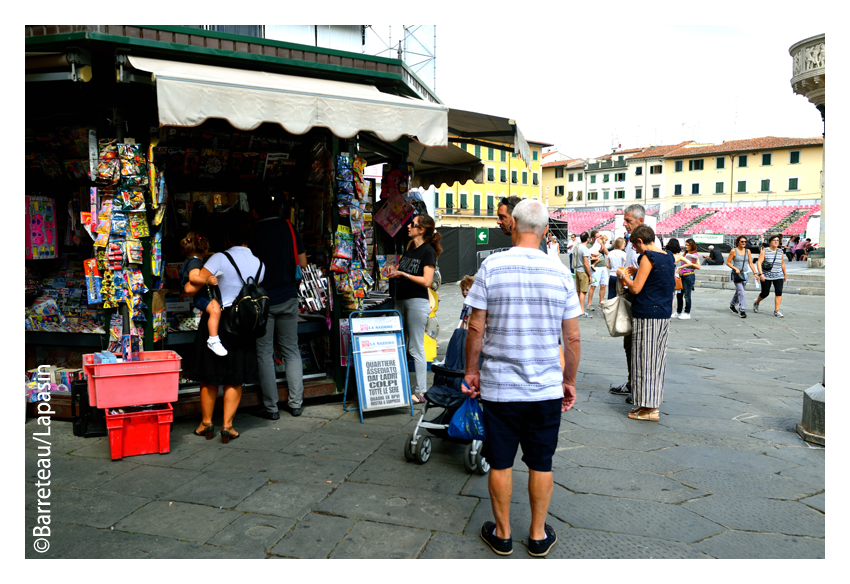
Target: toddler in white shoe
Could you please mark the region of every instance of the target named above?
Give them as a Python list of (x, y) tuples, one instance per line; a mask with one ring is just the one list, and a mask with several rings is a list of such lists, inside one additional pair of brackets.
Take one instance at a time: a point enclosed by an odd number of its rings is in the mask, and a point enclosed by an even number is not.
[(194, 306), (209, 316), (208, 323), (209, 337), (206, 345), (218, 356), (225, 356), (229, 354), (219, 339), (218, 331), (221, 314), (221, 308), (219, 303), (216, 299), (213, 287), (218, 285), (217, 277), (212, 275), (205, 279), (201, 275), (201, 270), (204, 266), (204, 258), (209, 254), (209, 242), (207, 238), (198, 232), (189, 231), (181, 243), (182, 248), (186, 258), (180, 270), (181, 284), (184, 288), (188, 284), (205, 286), (195, 294), (193, 301)]

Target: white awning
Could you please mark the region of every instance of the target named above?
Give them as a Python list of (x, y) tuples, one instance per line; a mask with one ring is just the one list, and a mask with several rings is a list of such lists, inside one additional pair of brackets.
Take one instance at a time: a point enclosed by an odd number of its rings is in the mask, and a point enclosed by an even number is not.
[(514, 120), (486, 114), (454, 109), (450, 109), (448, 116), (448, 128), (450, 136), (459, 138), (471, 143), (486, 146), (504, 145), (511, 146), (514, 153), (530, 168), (531, 162), (531, 152), (527, 142)]
[(194, 127), (211, 118), (226, 119), (239, 130), (252, 130), (264, 122), (281, 124), (290, 134), (301, 135), (316, 127), (327, 128), (340, 138), (350, 138), (363, 131), (373, 131), (382, 141), (393, 142), (406, 135), (428, 146), (447, 146), (447, 106), (383, 93), (373, 86), (345, 82), (146, 58), (129, 55), (129, 61), (134, 68), (154, 73), (160, 125)]

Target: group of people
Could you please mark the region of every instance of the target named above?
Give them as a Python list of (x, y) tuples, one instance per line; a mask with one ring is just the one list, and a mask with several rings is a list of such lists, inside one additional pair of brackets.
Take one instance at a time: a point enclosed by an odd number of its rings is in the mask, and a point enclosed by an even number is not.
[[(185, 292), (194, 294), (194, 304), (202, 313), (192, 353), (185, 372), (186, 377), (199, 382), (202, 419), (194, 434), (210, 439), (214, 436), (213, 412), (219, 389), (223, 385), (223, 423), (220, 433), (223, 444), (240, 436), (233, 427), (233, 420), (241, 398), (243, 384), (260, 383), (264, 407), (257, 415), (272, 420), (279, 419), (279, 396), (274, 365), (274, 342), (278, 344), (282, 352), (288, 389), (288, 408), (292, 416), (300, 416), (303, 404), (303, 370), (297, 335), (298, 308), (296, 266), (305, 269), (307, 265), (305, 249), (299, 233), (290, 222), (280, 218), (269, 193), (258, 191), (251, 195), (256, 215), (254, 219), (244, 211), (231, 211), (224, 225), (225, 252), (210, 254), (209, 238), (199, 229), (191, 231), (180, 241), (186, 258), (181, 270), (181, 283)], [(268, 294), (269, 313), (264, 333), (257, 337), (238, 334), (222, 325), (243, 287), (252, 277)]]

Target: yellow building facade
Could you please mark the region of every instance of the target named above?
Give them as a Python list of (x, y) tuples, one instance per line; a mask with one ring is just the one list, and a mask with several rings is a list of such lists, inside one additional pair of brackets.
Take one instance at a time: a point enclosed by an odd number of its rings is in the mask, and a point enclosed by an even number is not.
[(434, 193), (435, 219), (437, 226), (453, 226), (494, 227), (499, 199), (504, 197), (515, 196), (539, 200), (546, 204), (543, 194), (542, 171), (542, 148), (552, 145), (547, 143), (528, 141), (531, 153), (530, 168), (520, 158), (511, 152), (478, 145), (454, 144), (480, 158), (485, 167), (483, 184), (470, 181), (463, 183), (456, 182), (451, 185), (443, 184)]
[(585, 159), (572, 159), (561, 161), (543, 163), (542, 170), (543, 201), (549, 208), (562, 209), (580, 204), (584, 197), (584, 175)]
[(722, 144), (690, 147), (686, 146), (664, 156), (665, 176), (662, 212), (673, 209), (708, 206), (735, 206), (739, 205), (762, 206), (786, 204), (819, 204), (820, 200), (823, 153), (823, 138), (800, 139), (767, 137), (726, 142)]

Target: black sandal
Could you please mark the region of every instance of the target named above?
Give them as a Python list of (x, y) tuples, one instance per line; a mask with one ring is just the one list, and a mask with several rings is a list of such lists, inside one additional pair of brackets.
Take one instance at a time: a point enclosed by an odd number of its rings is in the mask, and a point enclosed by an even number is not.
[(235, 433), (232, 426), (230, 427), (223, 427), (220, 433), (223, 444), (227, 444), (231, 439), (234, 440), (238, 438), (241, 434)]
[(212, 423), (207, 426), (200, 432), (196, 431), (193, 431), (193, 434), (197, 436), (205, 436), (206, 440), (210, 440), (213, 438), (214, 430), (214, 426)]

